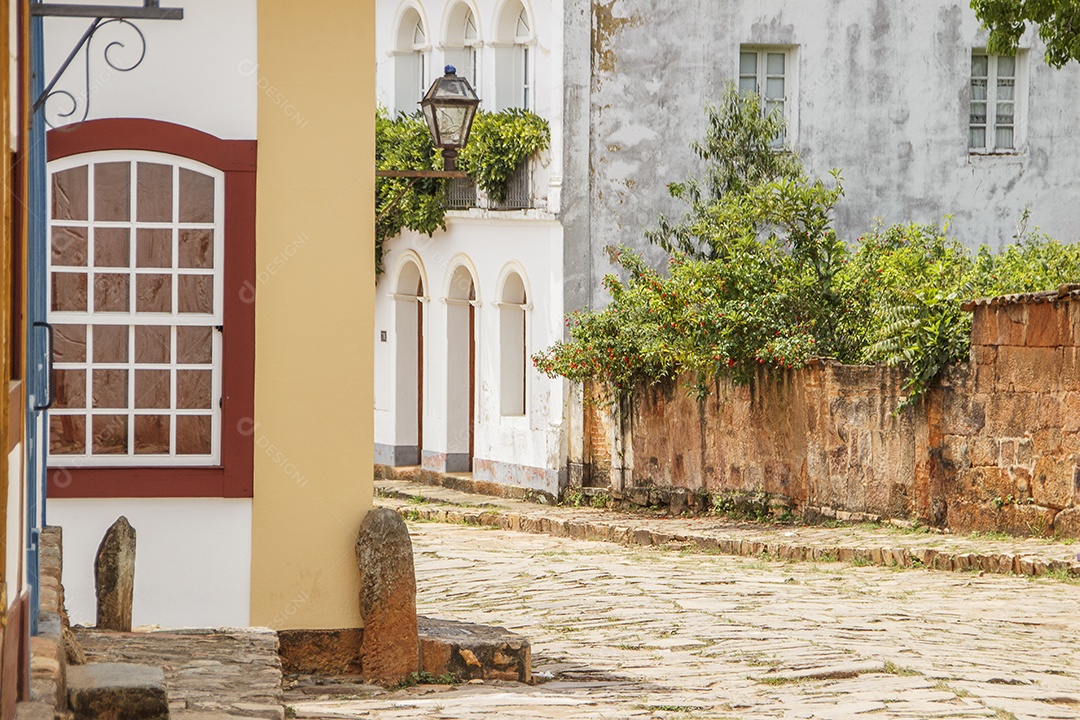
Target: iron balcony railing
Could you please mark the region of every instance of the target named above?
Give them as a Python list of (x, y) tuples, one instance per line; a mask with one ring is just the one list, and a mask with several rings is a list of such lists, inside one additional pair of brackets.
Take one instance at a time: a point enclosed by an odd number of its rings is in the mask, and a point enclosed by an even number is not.
[(531, 169), (529, 161), (525, 160), (514, 170), (507, 181), (506, 196), (502, 202), (494, 204), (494, 208), (500, 210), (514, 210), (532, 208), (533, 202), (531, 188)]
[(478, 206), (476, 184), (472, 178), (454, 178), (449, 181), (447, 188), (447, 209), (457, 210), (474, 208)]
[(453, 210), (462, 210), (480, 207), (487, 207), (493, 210), (511, 210), (530, 209), (535, 207), (531, 184), (531, 163), (527, 158), (514, 171), (508, 179), (506, 196), (502, 202), (494, 202), (490, 198), (480, 197), (474, 180), (470, 178), (452, 178), (447, 185), (447, 208)]

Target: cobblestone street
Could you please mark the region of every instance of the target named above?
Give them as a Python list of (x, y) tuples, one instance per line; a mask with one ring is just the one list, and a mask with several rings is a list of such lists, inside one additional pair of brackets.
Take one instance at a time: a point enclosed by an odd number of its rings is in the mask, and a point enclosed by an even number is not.
[(875, 718), (1080, 718), (1080, 586), (1059, 579), (1015, 577), (984, 573), (895, 569), (828, 562), (780, 562), (717, 554), (685, 553), (674, 547), (637, 547), (442, 523), (412, 522), (421, 615), (505, 626), (528, 637), (533, 645), (535, 686), (490, 683), (452, 687), (422, 686), (388, 693), (323, 699), (285, 695), (299, 717), (430, 718), (835, 718), (865, 715)]

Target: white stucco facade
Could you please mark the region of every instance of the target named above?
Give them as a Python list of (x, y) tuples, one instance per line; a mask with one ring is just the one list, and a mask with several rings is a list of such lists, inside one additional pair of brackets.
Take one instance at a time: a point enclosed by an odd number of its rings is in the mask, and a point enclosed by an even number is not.
[(95, 624), (96, 600), (93, 569), (96, 550), (108, 527), (121, 515), (126, 516), (137, 535), (132, 625), (158, 625), (171, 628), (228, 626), (241, 627), (249, 625), (251, 537), (251, 499), (159, 498), (94, 499), (53, 499), (48, 502), (48, 523), (63, 527), (65, 600), (72, 623)]
[[(407, 231), (386, 242), (382, 275), (376, 289), (375, 412), (376, 463), (392, 465), (417, 465), (436, 472), (471, 472), (474, 478), (558, 494), (565, 481), (565, 383), (542, 376), (532, 367), (531, 356), (563, 336), (563, 230), (559, 216), (562, 179), (562, 3), (542, 0), (379, 0), (377, 7), (378, 102), (393, 113), (416, 110), (417, 95), (450, 63), (475, 84), (483, 111), (525, 106), (550, 123), (552, 147), (529, 162), (531, 208), (511, 210), (476, 208), (448, 212), (446, 229), (430, 237)], [(413, 78), (420, 63), (424, 85)]]
[[(94, 556), (106, 530), (121, 515), (126, 516), (138, 535), (133, 613), (134, 623), (168, 626), (247, 626), (250, 616), (252, 499), (200, 498), (109, 498), (50, 498), (47, 507), (47, 524), (63, 526), (65, 599), (73, 622), (95, 623)], [(266, 101), (288, 107), (276, 98), (258, 72), (256, 0), (186, 0), (180, 4), (186, 13), (182, 21), (134, 21), (146, 39), (145, 60), (129, 73), (111, 69), (101, 52), (115, 42), (108, 55), (114, 64), (126, 67), (137, 59), (141, 47), (136, 31), (115, 23), (102, 29), (90, 46), (90, 99), (88, 120), (111, 118), (141, 118), (172, 123), (228, 140), (256, 140), (258, 103)], [(45, 22), (45, 77), (51, 78), (89, 24), (89, 19), (47, 18)], [(57, 114), (71, 109), (70, 99), (57, 95), (46, 104), (46, 117), (54, 127), (82, 119), (86, 95), (85, 59), (79, 54), (55, 88), (69, 92), (79, 101), (74, 116), (65, 119)]]

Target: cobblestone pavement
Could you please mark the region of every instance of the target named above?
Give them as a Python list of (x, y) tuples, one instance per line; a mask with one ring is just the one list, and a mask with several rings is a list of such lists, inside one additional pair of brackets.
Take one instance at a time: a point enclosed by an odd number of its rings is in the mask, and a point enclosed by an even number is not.
[(163, 667), (171, 717), (175, 720), (221, 720), (240, 717), (284, 720), (284, 710), (281, 695), (281, 669), (277, 651), (277, 635), (273, 631), (262, 629), (201, 629), (122, 633), (75, 627), (75, 634), (89, 662), (122, 662)]
[(738, 555), (771, 555), (787, 559), (835, 559), (863, 564), (931, 567), (940, 570), (979, 570), (1001, 574), (1040, 575), (1050, 572), (1080, 577), (1080, 543), (1055, 539), (951, 534), (888, 524), (853, 523), (831, 527), (739, 522), (722, 517), (671, 518), (587, 508), (545, 506), (529, 502), (469, 494), (450, 489), (398, 480), (377, 480), (376, 487), (380, 504), (397, 509), (411, 519), (472, 523), (531, 532), (640, 545), (662, 545), (673, 541), (703, 550)]
[(320, 699), (285, 694), (299, 717), (422, 718), (844, 718), (1080, 718), (1080, 585), (1059, 579), (863, 566), (833, 562), (791, 562), (572, 539), (455, 524), (412, 522), (421, 614), (503, 626), (526, 635), (533, 644), (534, 671), (543, 682), (533, 686), (510, 683), (439, 686)]

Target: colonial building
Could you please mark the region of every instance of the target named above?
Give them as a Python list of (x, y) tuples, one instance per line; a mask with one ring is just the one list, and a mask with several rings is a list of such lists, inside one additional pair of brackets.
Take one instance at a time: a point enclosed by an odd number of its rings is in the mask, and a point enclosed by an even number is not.
[(667, 184), (701, 174), (700, 161), (689, 145), (705, 134), (705, 106), (720, 99), (727, 83), (762, 94), (766, 110), (782, 111), (789, 127), (781, 144), (798, 154), (813, 177), (841, 169), (846, 193), (835, 211), (839, 235), (852, 242), (877, 221), (942, 223), (949, 215), (953, 233), (971, 247), (1008, 244), (1026, 210), (1039, 228), (1063, 241), (1077, 241), (1080, 214), (1075, 177), (1080, 158), (1080, 66), (1052, 69), (1042, 61), (1043, 45), (1030, 30), (1014, 58), (987, 54), (985, 34), (966, 0), (934, 0), (887, 4), (850, 0), (746, 0), (702, 4), (582, 0), (377, 0), (378, 100), (390, 110), (409, 113), (444, 62), (474, 81), (487, 109), (528, 106), (552, 122), (552, 149), (523, 168), (530, 210), (488, 206), (459, 185), (451, 186), (447, 230), (429, 237), (406, 232), (388, 244), (386, 272), (378, 281), (376, 305), (376, 458), (379, 463), (472, 472), (474, 478), (555, 492), (578, 477), (582, 454), (580, 409), (571, 390), (536, 373), (527, 356), (563, 337), (563, 313), (607, 303), (602, 277), (617, 269), (608, 248), (626, 243), (660, 265), (664, 254), (643, 237), (662, 213), (677, 216), (684, 209), (667, 194)]
[[(167, 626), (268, 625), (278, 629), (356, 627), (360, 624), (353, 543), (373, 490), (356, 468), (370, 466), (371, 418), (354, 409), (370, 406), (373, 153), (372, 5), (364, 2), (323, 2), (318, 9), (282, 0), (182, 0), (183, 20), (103, 23), (88, 45), (88, 77), (81, 57), (62, 76), (44, 110), (48, 123), (48, 254), (46, 267), (54, 400), (44, 432), (48, 478), (48, 523), (64, 526), (66, 598), (73, 622), (94, 622), (93, 559), (105, 529), (122, 514), (138, 532), (133, 622)], [(48, 18), (44, 30), (46, 76), (53, 77), (86, 28), (87, 19)]]
[(487, 201), (469, 182), (452, 185), (446, 231), (430, 237), (406, 231), (387, 243), (383, 273), (376, 288), (375, 462), (390, 465), (419, 465), (436, 472), (473, 472), (473, 478), (557, 493), (565, 475), (564, 383), (537, 375), (529, 356), (563, 336), (563, 229), (559, 218), (562, 187), (562, 5), (556, 0), (378, 0), (377, 21), (378, 102), (393, 112), (412, 113), (434, 75), (449, 63), (472, 82), (481, 98), (481, 110), (530, 109), (551, 123), (552, 149), (526, 161), (511, 179), (509, 196), (501, 205)]

